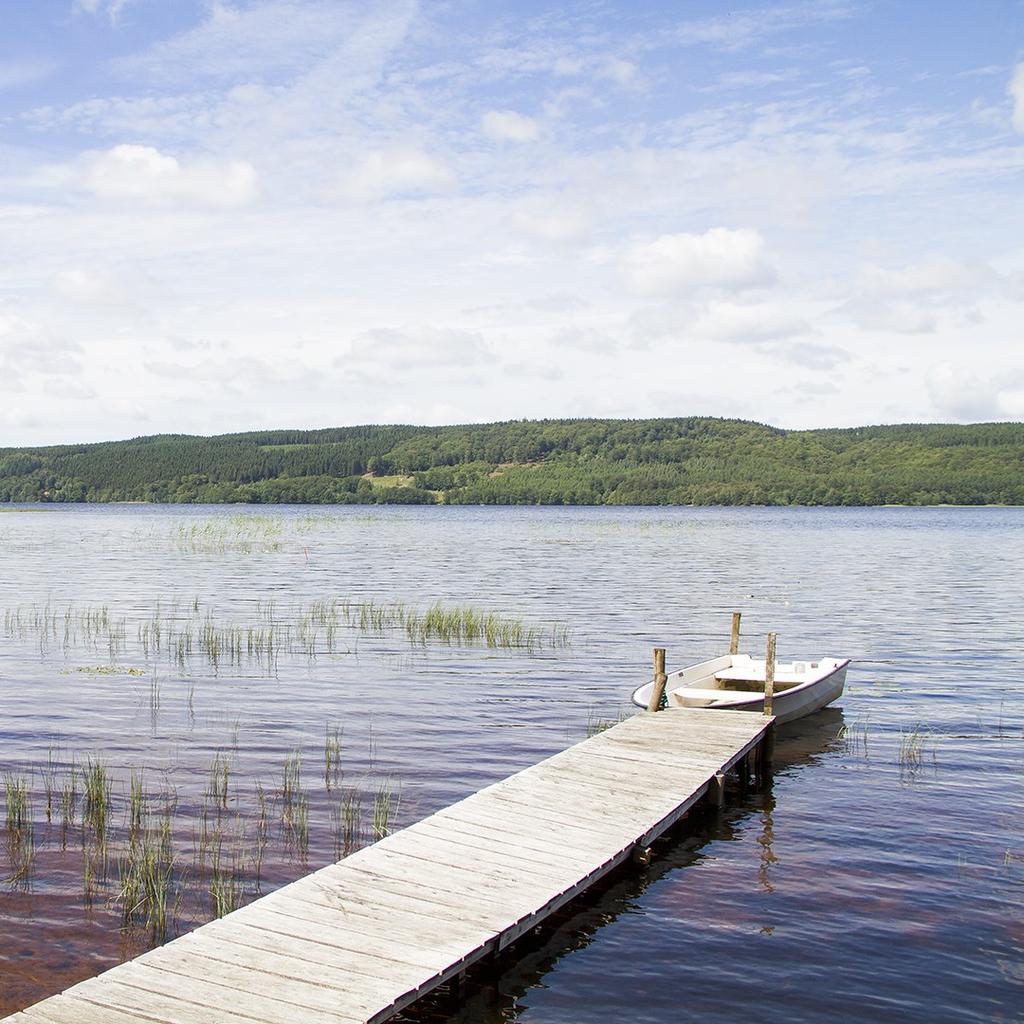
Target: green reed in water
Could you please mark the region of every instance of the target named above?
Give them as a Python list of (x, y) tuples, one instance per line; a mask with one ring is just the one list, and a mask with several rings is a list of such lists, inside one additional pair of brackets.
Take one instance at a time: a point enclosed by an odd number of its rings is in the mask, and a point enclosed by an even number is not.
[(4, 776), (5, 805), (6, 811), (5, 820), (7, 831), (17, 831), (26, 827), (31, 820), (30, 793), (29, 781), (27, 777), (9, 773)]
[(112, 791), (112, 782), (107, 766), (101, 761), (88, 757), (82, 770), (84, 787), (83, 824), (91, 827), (98, 842), (103, 842), (106, 836), (108, 817)]
[(330, 791), (341, 779), (342, 728), (327, 722), (325, 726), (324, 755), (324, 779), (326, 788)]
[(216, 807), (227, 809), (229, 798), (230, 776), (230, 762), (226, 755), (217, 751), (211, 764), (208, 776), (208, 785), (207, 794)]
[(627, 711), (620, 711), (616, 718), (602, 718), (589, 713), (585, 730), (587, 738), (595, 736), (621, 723), (631, 716), (631, 713)]
[[(203, 665), (217, 673), (226, 666), (275, 676), (281, 655), (314, 659), (325, 654), (348, 653), (358, 636), (401, 632), (418, 648), (435, 643), (537, 652), (543, 649), (568, 646), (569, 632), (563, 624), (532, 625), (519, 618), (467, 605), (434, 604), (420, 610), (401, 601), (354, 601), (344, 598), (325, 599), (281, 612), (273, 602), (259, 602), (254, 621), (223, 621), (196, 599), (185, 604), (160, 598), (136, 625), (134, 647), (128, 642), (126, 617), (113, 616), (107, 606), (58, 609), (51, 606), (5, 609), (4, 626), (7, 636), (21, 640), (35, 639), (44, 655), (56, 644), (67, 654), (82, 647), (91, 654), (107, 651), (111, 664), (84, 666), (80, 670), (97, 680), (127, 674), (134, 677), (148, 671), (124, 666), (125, 655), (137, 656), (151, 665), (162, 658), (174, 669), (189, 671)], [(161, 686), (153, 675), (149, 697), (152, 715), (157, 715), (161, 704)]]
[(849, 723), (844, 723), (840, 729), (837, 738), (842, 745), (849, 753), (861, 756), (867, 759), (869, 755), (869, 725), (866, 718)]
[(394, 789), (390, 778), (381, 780), (374, 798), (372, 821), (372, 829), (375, 840), (381, 839), (390, 834), (390, 824), (397, 813), (400, 800), (400, 796)]
[(301, 754), (297, 750), (286, 758), (283, 769), (281, 794), (282, 816), (282, 824), (286, 839), (293, 848), (303, 856), (308, 852), (309, 840), (309, 792), (302, 786), (301, 769)]
[[(12, 866), (9, 883), (27, 886), (40, 874), (37, 844), (59, 843), (62, 858), (80, 857), (81, 896), (86, 908), (117, 908), (124, 929), (146, 929), (152, 942), (164, 942), (184, 913), (190, 918), (226, 914), (260, 892), (267, 857), (274, 856), (279, 869), (285, 858), (308, 861), (314, 839), (341, 859), (368, 841), (390, 833), (400, 804), (392, 779), (378, 780), (368, 795), (352, 784), (340, 789), (341, 727), (330, 722), (325, 726), (324, 783), (312, 794), (303, 775), (303, 753), (297, 749), (283, 759), (278, 790), (270, 794), (258, 780), (246, 795), (228, 756), (219, 750), (197, 792), (179, 803), (178, 792), (166, 786), (151, 788), (149, 770), (129, 765), (115, 775), (97, 755), (46, 759), (56, 775), (52, 780), (52, 815), (60, 818), (60, 830), (39, 832), (32, 827), (31, 774), (8, 771), (4, 783), (7, 858)], [(189, 834), (192, 840), (191, 864), (187, 848)], [(81, 842), (68, 842), (69, 833)]]
[(74, 825), (76, 814), (78, 798), (78, 773), (73, 760), (68, 771), (60, 786), (59, 798), (61, 817), (61, 843), (62, 849), (66, 849), (68, 832)]
[(913, 779), (929, 761), (934, 768), (937, 764), (937, 758), (934, 748), (934, 733), (930, 728), (922, 723), (916, 723), (913, 727), (901, 729), (898, 757), (901, 773), (905, 779)]
[(144, 774), (142, 770), (132, 770), (130, 778), (129, 805), (129, 821), (128, 825), (129, 833), (133, 835), (139, 833), (144, 824), (146, 805), (144, 779)]
[(155, 942), (163, 942), (167, 936), (168, 916), (175, 890), (175, 856), (172, 839), (171, 813), (166, 809), (157, 827), (136, 833), (130, 841), (125, 854), (119, 862), (119, 892), (117, 897), (122, 904), (122, 920), (125, 925), (141, 921), (148, 926)]
[(333, 833), (335, 858), (339, 860), (358, 849), (362, 842), (362, 795), (356, 787), (350, 787), (344, 790), (338, 803), (332, 806), (330, 811)]
[(34, 825), (29, 782), (25, 776), (6, 774), (4, 778), (6, 838), (8, 858), (12, 872), (7, 880), (11, 885), (28, 885), (32, 875), (36, 850)]

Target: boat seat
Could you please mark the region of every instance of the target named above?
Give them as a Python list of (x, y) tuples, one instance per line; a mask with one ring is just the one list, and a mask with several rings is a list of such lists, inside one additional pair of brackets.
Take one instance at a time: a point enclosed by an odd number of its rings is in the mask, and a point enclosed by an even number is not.
[(672, 692), (672, 696), (678, 698), (684, 698), (710, 700), (735, 699), (736, 694), (725, 690), (720, 689), (684, 687)]
[[(721, 670), (715, 674), (715, 678), (724, 682), (740, 682), (760, 684), (763, 689), (765, 682), (765, 675), (763, 670), (759, 672), (753, 672), (742, 669), (732, 668)], [(796, 685), (807, 680), (807, 674), (788, 672), (776, 672), (774, 679), (776, 684)]]

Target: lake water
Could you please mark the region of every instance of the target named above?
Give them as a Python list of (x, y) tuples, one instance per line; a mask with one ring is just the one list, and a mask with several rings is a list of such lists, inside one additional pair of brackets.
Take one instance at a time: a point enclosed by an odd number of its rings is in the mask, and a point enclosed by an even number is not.
[[(0, 768), (9, 789), (25, 784), (31, 828), (4, 826), (0, 851), (0, 1017), (145, 949), (155, 925), (139, 911), (125, 919), (125, 866), (132, 844), (165, 828), (173, 859), (168, 936), (212, 915), (211, 883), (232, 906), (333, 859), (340, 844), (368, 842), (377, 827), (400, 827), (583, 738), (596, 723), (628, 712), (628, 692), (648, 677), (652, 645), (667, 646), (669, 667), (704, 659), (726, 648), (731, 610), (743, 611), (744, 650), (761, 653), (767, 630), (779, 632), (779, 657), (845, 656), (854, 659), (840, 705), (782, 734), (770, 788), (733, 796), (726, 810), (665, 841), (648, 872), (620, 874), (492, 976), (475, 979), (461, 1008), (437, 999), (416, 1010), (412, 1020), (559, 1023), (613, 1020), (731, 1022), (756, 1012), (798, 1021), (1014, 1021), (1024, 1013), (1024, 509), (213, 508), (177, 506), (67, 506), (0, 510)], [(537, 627), (530, 648), (410, 640), (396, 618), (437, 603), (472, 606)], [(85, 823), (82, 769), (91, 760), (110, 775), (110, 802), (102, 847)], [(142, 786), (143, 824), (130, 824), (132, 774)], [(282, 795), (287, 762), (299, 795)]]

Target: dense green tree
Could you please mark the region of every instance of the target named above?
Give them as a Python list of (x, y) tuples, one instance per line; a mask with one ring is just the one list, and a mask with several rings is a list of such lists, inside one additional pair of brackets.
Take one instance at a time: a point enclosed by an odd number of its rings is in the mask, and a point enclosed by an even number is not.
[(903, 425), (791, 432), (747, 421), (690, 417), (643, 420), (543, 420), (443, 427), (383, 426), (258, 432), (210, 437), (162, 435), (98, 444), (0, 450), (0, 501), (89, 502), (111, 501), (298, 503), (669, 504), (1024, 504), (1024, 425), (1018, 423)]

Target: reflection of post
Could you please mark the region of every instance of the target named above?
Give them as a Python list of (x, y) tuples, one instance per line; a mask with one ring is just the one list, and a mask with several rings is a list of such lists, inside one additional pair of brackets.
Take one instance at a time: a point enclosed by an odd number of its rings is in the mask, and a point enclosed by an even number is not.
[(774, 887), (770, 880), (769, 871), (770, 866), (776, 863), (778, 859), (773, 852), (772, 844), (774, 838), (772, 813), (776, 802), (769, 791), (765, 795), (762, 816), (762, 829), (757, 841), (761, 847), (760, 854), (760, 863), (758, 873), (758, 879), (764, 891), (770, 893), (774, 891)]

